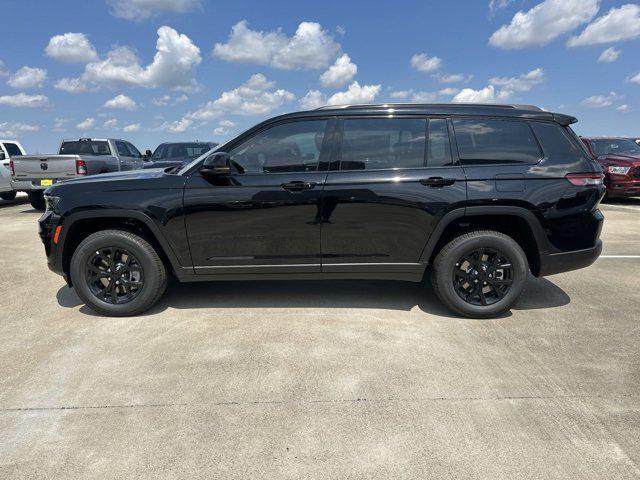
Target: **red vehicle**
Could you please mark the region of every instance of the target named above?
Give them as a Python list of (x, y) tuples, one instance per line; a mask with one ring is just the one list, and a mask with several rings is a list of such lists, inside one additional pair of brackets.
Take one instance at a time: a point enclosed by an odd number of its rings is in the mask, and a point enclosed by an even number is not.
[(611, 197), (624, 196), (640, 196), (640, 146), (634, 139), (610, 137), (604, 138), (593, 138), (581, 138), (589, 150), (603, 168), (605, 175), (605, 183), (607, 190), (607, 196)]

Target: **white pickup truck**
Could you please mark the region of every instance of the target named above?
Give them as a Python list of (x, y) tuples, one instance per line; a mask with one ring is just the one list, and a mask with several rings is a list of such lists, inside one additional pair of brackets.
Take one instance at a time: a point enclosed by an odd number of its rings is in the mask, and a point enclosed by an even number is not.
[(44, 190), (55, 183), (81, 176), (128, 170), (141, 169), (146, 158), (128, 141), (117, 139), (102, 139), (80, 138), (81, 139), (62, 140), (58, 155), (29, 155), (13, 158), (11, 162), (12, 185), (14, 190), (27, 192), (31, 204), (35, 209), (44, 210), (45, 206), (43, 195)]
[(11, 177), (10, 162), (12, 157), (22, 156), (25, 155), (25, 151), (19, 142), (12, 140), (0, 140), (0, 199), (7, 201), (12, 200), (16, 197), (16, 190), (13, 189), (11, 182)]

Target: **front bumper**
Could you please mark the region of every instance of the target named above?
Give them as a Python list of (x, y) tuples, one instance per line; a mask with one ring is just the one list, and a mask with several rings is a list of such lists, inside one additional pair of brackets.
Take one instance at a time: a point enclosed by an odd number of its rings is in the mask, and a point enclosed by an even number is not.
[(610, 196), (640, 196), (640, 179), (630, 175), (610, 175), (605, 178), (605, 183), (607, 190), (607, 194)]
[(55, 273), (65, 276), (63, 269), (62, 254), (60, 247), (61, 243), (56, 244), (54, 240), (56, 228), (63, 225), (63, 220), (61, 216), (52, 211), (48, 210), (42, 215), (38, 221), (39, 229), (39, 235), (44, 245), (48, 268)]

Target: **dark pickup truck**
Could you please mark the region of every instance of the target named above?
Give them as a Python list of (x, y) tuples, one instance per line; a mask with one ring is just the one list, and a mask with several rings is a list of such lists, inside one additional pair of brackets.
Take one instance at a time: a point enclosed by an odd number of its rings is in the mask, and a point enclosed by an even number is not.
[(456, 314), (479, 318), (495, 316), (507, 311), (518, 299), (530, 274), (541, 276), (587, 267), (597, 259), (603, 247), (599, 237), (604, 217), (597, 207), (605, 192), (602, 170), (569, 126), (576, 118), (522, 105), (439, 105), (393, 104), (332, 107), (284, 115), (265, 121), (182, 168), (106, 174), (57, 184), (46, 190), (47, 210), (38, 222), (50, 268), (64, 277), (86, 304), (99, 313), (116, 316), (135, 315), (148, 309), (161, 297), (171, 275), (180, 281), (306, 279), (381, 279), (420, 282), (429, 270), (436, 295)]

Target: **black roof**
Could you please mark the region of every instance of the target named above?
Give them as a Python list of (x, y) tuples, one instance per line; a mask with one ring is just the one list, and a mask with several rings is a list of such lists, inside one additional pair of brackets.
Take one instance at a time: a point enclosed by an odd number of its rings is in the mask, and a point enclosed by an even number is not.
[(279, 118), (285, 118), (289, 116), (350, 115), (365, 115), (393, 113), (395, 115), (411, 114), (424, 115), (462, 115), (477, 116), (510, 117), (530, 119), (551, 120), (566, 126), (578, 121), (575, 117), (545, 111), (538, 107), (531, 105), (505, 104), (476, 104), (452, 103), (430, 104), (404, 103), (385, 103), (383, 104), (369, 104), (347, 105), (325, 106), (315, 110), (286, 114)]

